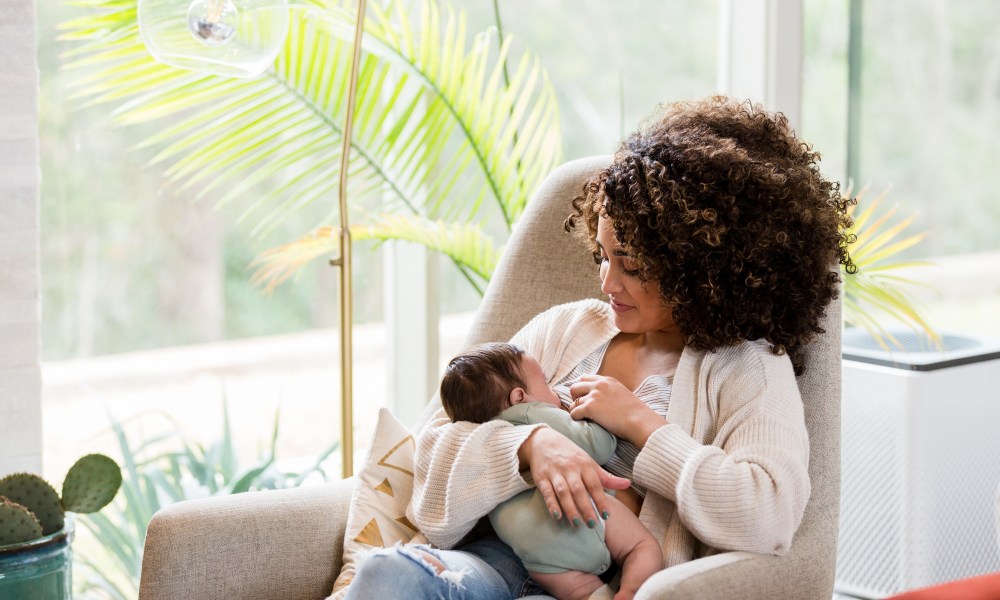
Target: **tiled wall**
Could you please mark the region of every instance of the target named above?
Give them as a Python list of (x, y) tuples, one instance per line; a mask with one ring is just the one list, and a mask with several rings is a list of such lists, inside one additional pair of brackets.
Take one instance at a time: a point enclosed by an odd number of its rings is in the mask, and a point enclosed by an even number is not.
[(39, 354), (39, 178), (37, 108), (37, 77), (35, 0), (0, 0), (0, 474), (18, 470), (40, 471), (41, 467), (41, 420)]

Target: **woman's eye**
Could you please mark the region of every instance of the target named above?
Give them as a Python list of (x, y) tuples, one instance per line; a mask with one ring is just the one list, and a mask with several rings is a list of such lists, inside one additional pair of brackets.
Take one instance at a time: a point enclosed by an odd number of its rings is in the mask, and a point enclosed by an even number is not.
[(635, 276), (639, 274), (640, 270), (639, 265), (635, 259), (629, 257), (625, 257), (622, 261), (622, 269), (623, 273), (629, 276)]
[(599, 253), (595, 253), (594, 252), (593, 257), (595, 264), (600, 265), (604, 262), (608, 260), (607, 257), (606, 257)]

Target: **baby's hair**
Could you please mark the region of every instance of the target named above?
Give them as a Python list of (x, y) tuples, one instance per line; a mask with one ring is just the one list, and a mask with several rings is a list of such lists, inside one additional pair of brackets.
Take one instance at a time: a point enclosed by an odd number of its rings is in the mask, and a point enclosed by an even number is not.
[(518, 387), (527, 388), (522, 374), (521, 367), (524, 350), (511, 343), (486, 343), (474, 347), (452, 359), (447, 366), (440, 387), (440, 400), (451, 421), (468, 421), (476, 423), (483, 423), (497, 417), (508, 405), (510, 391)]

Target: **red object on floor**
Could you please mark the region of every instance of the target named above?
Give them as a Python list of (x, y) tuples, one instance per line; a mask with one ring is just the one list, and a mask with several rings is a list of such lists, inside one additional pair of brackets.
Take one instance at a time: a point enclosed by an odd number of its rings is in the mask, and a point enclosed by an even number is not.
[(1000, 573), (993, 573), (904, 592), (886, 599), (887, 600), (1000, 600)]

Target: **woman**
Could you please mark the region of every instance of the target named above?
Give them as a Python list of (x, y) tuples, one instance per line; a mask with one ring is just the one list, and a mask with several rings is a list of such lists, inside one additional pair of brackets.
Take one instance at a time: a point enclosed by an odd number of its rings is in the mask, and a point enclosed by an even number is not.
[(775, 554), (787, 552), (809, 497), (808, 440), (795, 375), (802, 372), (801, 348), (820, 332), (819, 322), (838, 288), (837, 261), (853, 269), (846, 247), (847, 204), (836, 185), (818, 173), (818, 154), (796, 138), (782, 115), (770, 116), (759, 107), (715, 98), (669, 106), (662, 117), (625, 140), (610, 167), (588, 181), (566, 224), (590, 240), (608, 302), (590, 300), (554, 307), (535, 318), (511, 340), (538, 358), (550, 384), (572, 382), (573, 418), (591, 418), (623, 440), (615, 458), (602, 469), (572, 443), (544, 426), (516, 426), (496, 421), (478, 425), (433, 418), (419, 437), (414, 494), (408, 516), (437, 548), (409, 546), (378, 553), (361, 565), (348, 597), (424, 597), (491, 598), (517, 597), (538, 591), (507, 547), (491, 536), (460, 545), (477, 521), (501, 501), (536, 484), (554, 518), (592, 527), (606, 510), (603, 488), (628, 488), (641, 521), (659, 541), (667, 567), (712, 553), (735, 550)]

